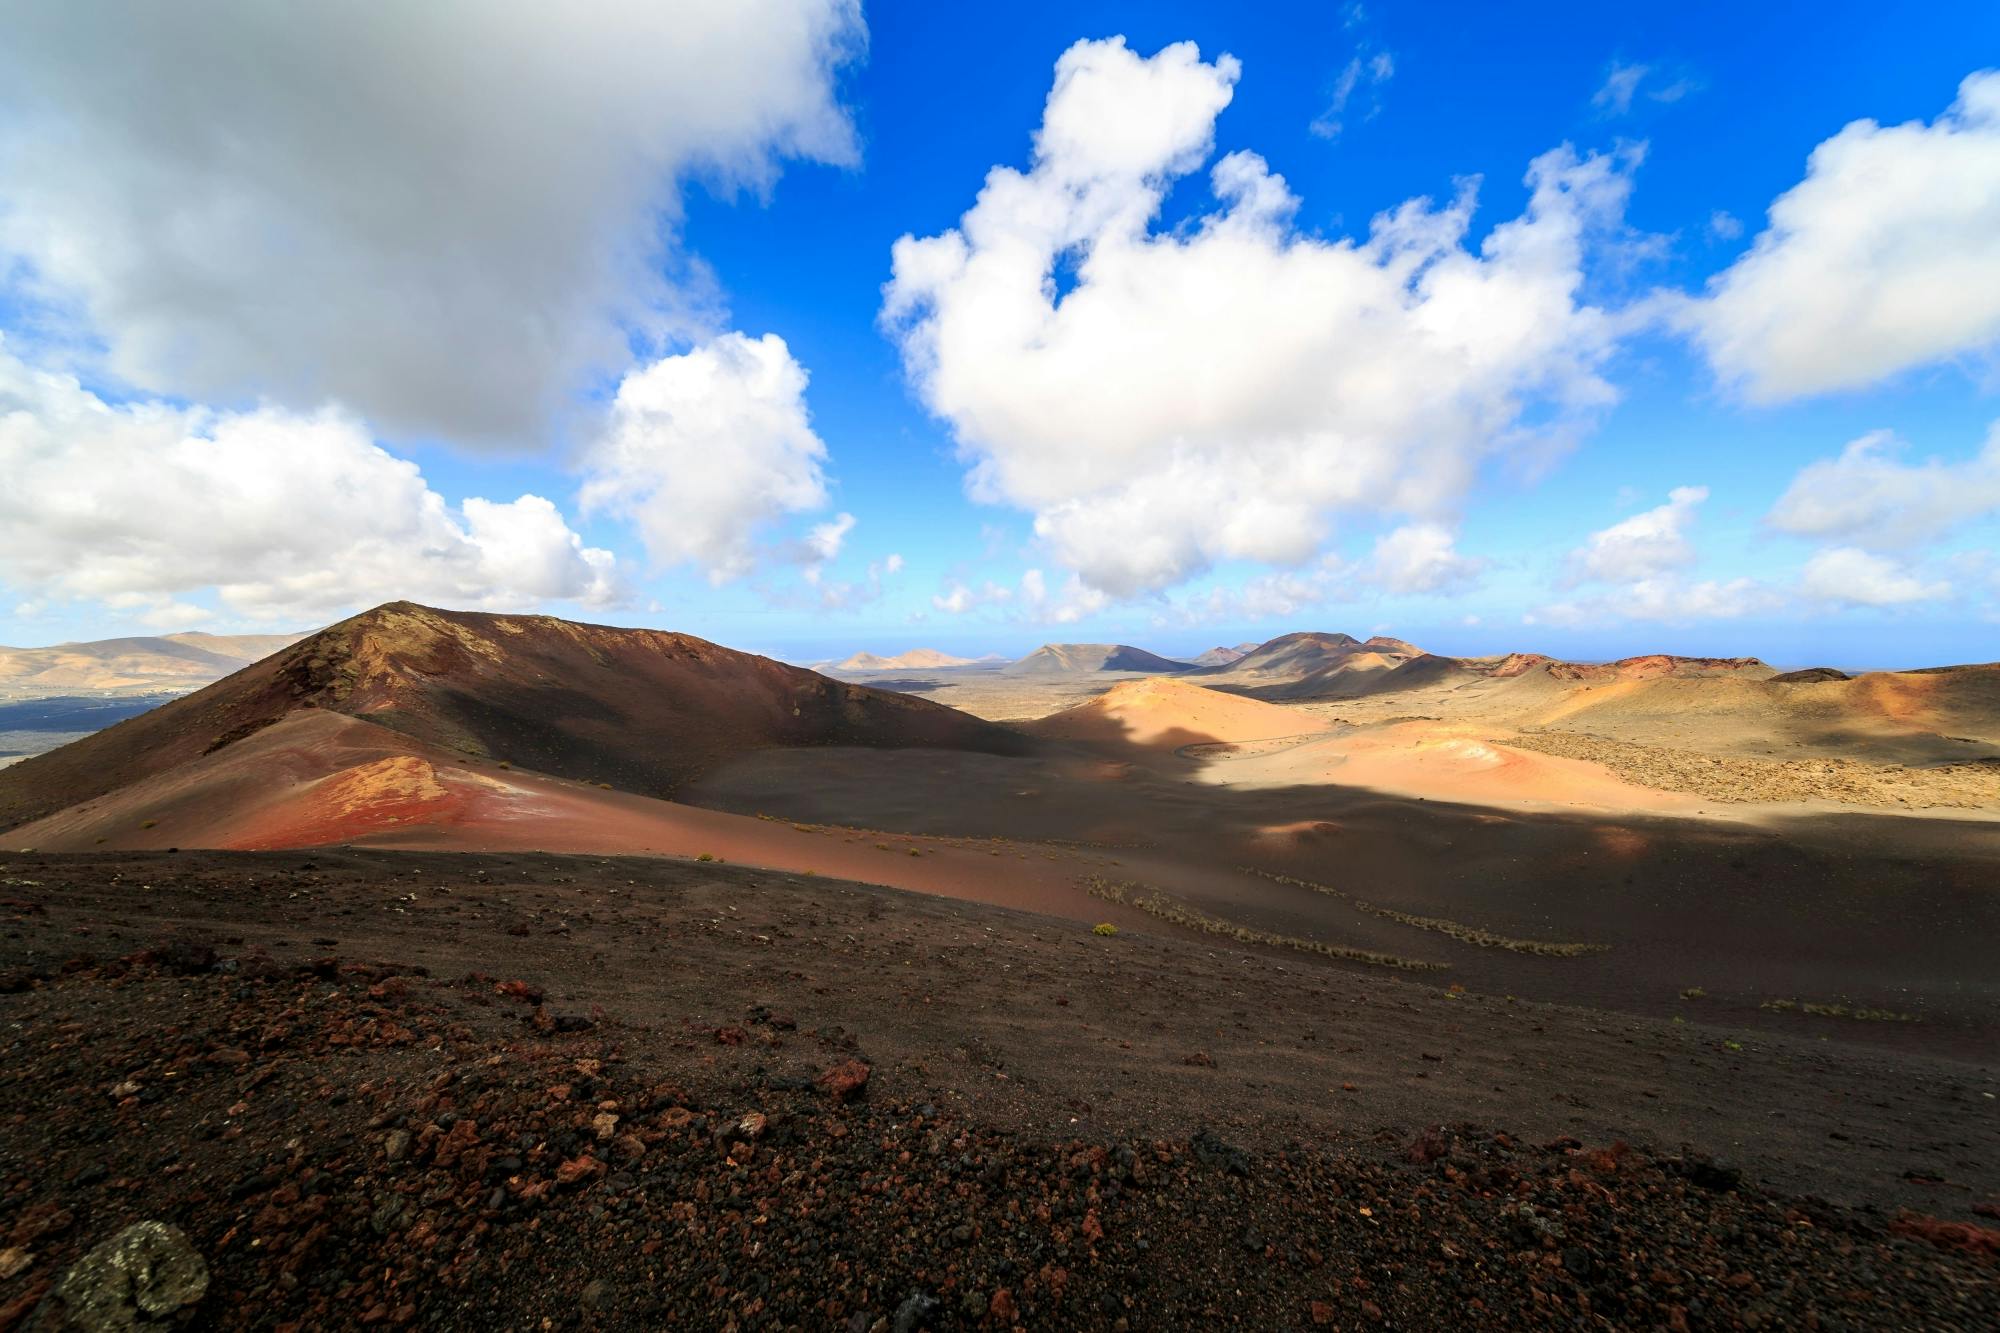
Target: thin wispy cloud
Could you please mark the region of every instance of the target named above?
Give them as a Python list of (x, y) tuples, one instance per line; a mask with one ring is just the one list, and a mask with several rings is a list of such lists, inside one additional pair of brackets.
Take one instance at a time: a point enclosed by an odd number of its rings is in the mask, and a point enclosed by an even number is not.
[(1701, 82), (1689, 74), (1664, 72), (1655, 64), (1615, 60), (1607, 67), (1600, 84), (1592, 96), (1591, 104), (1603, 118), (1621, 117), (1630, 114), (1640, 101), (1666, 105), (1677, 103), (1700, 90)]

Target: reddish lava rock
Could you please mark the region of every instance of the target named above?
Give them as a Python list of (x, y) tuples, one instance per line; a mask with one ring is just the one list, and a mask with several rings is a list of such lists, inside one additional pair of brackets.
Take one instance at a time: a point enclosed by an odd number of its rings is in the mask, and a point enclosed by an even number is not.
[(849, 1101), (861, 1095), (865, 1089), (870, 1077), (870, 1066), (859, 1060), (847, 1060), (831, 1067), (822, 1073), (817, 1081), (818, 1086), (837, 1101)]
[(569, 1186), (601, 1177), (606, 1174), (607, 1169), (604, 1164), (587, 1154), (575, 1159), (562, 1162), (555, 1171), (556, 1184)]
[(1947, 1221), (1912, 1213), (1906, 1210), (1889, 1227), (1892, 1232), (1928, 1241), (1942, 1248), (1959, 1250), (1974, 1255), (2000, 1257), (2000, 1230), (1969, 1223)]

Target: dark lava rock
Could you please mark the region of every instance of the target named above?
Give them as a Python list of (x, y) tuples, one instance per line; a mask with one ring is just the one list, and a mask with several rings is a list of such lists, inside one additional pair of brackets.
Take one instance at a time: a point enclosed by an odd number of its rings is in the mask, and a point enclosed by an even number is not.
[(915, 1333), (940, 1307), (938, 1300), (924, 1291), (914, 1291), (897, 1307), (892, 1324), (892, 1333)]
[(1248, 1176), (1251, 1171), (1251, 1158), (1241, 1149), (1222, 1140), (1204, 1127), (1196, 1131), (1191, 1144), (1196, 1159), (1205, 1166), (1220, 1169), (1237, 1176)]
[(193, 975), (208, 971), (217, 961), (216, 951), (207, 944), (183, 938), (171, 940), (158, 950), (160, 964), (168, 970), (179, 975)]
[(1742, 1172), (1740, 1168), (1719, 1163), (1707, 1157), (1697, 1156), (1670, 1160), (1666, 1165), (1700, 1188), (1717, 1192), (1736, 1191), (1742, 1183)]

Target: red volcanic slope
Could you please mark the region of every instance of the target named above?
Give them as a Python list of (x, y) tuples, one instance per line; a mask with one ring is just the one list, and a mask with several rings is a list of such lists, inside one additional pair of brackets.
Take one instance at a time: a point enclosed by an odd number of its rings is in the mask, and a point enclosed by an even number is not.
[(341, 845), (442, 851), (547, 852), (695, 857), (857, 880), (1093, 921), (1105, 919), (1109, 905), (1074, 890), (1083, 854), (996, 855), (992, 841), (924, 838), (770, 820), (683, 805), (514, 768), (440, 749), (394, 731), (324, 709), (302, 709), (230, 746), (7, 832), (7, 846), (50, 852), (192, 849), (265, 850)]
[(194, 694), (54, 751), (0, 771), (0, 829), (11, 828), (226, 748), (302, 709), (322, 709), (358, 717), (440, 748), (651, 795), (666, 795), (723, 759), (757, 748), (800, 745), (919, 746), (1020, 754), (1032, 743), (1019, 734), (920, 698), (870, 689), (680, 634), (579, 624), (548, 617), (451, 612), (394, 602), (341, 622)]

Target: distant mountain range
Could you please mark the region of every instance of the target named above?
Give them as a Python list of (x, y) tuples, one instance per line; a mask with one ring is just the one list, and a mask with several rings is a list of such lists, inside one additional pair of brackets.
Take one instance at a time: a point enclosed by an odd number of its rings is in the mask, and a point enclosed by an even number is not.
[(893, 656), (885, 657), (865, 652), (858, 652), (828, 669), (849, 672), (940, 669), (975, 665), (975, 659), (954, 656), (932, 649), (918, 648)]
[(1420, 649), (1404, 640), (1378, 636), (1364, 641), (1342, 633), (1303, 632), (1284, 635), (1268, 641), (1213, 647), (1190, 659), (1173, 659), (1127, 643), (1047, 643), (1012, 663), (993, 655), (973, 660), (927, 649), (917, 649), (889, 658), (862, 651), (842, 661), (815, 664), (815, 669), (840, 673), (999, 667), (1004, 674), (1045, 676), (1116, 672), (1158, 674), (1184, 673), (1214, 679), (1218, 685), (1301, 684), (1315, 675), (1391, 667), (1422, 654)]
[(1139, 648), (1123, 644), (1046, 644), (1005, 668), (1008, 673), (1022, 675), (1046, 675), (1112, 671), (1148, 673), (1171, 673), (1191, 670), (1190, 664), (1165, 658)]
[(1255, 650), (1261, 645), (1256, 642), (1247, 642), (1233, 647), (1221, 646), (1212, 647), (1190, 660), (1193, 665), (1202, 667), (1225, 666), (1239, 660)]
[(301, 639), (301, 634), (224, 635), (190, 632), (170, 635), (125, 637), (32, 648), (0, 647), (0, 697), (35, 697), (66, 693), (107, 691), (141, 693), (191, 689), (218, 680)]
[[(488, 846), (559, 830), (563, 836), (658, 851), (673, 819), (662, 801), (741, 757), (789, 748), (866, 747), (1032, 754), (1044, 743), (1110, 743), (1170, 748), (1219, 739), (1283, 739), (1320, 724), (1272, 704), (1298, 699), (1356, 699), (1408, 691), (1423, 710), (1443, 699), (1514, 725), (1589, 714), (1594, 725), (1658, 726), (1661, 718), (1793, 719), (1816, 728), (1921, 725), (1956, 744), (1982, 744), (2000, 713), (2000, 665), (1849, 679), (1827, 668), (1779, 674), (1759, 659), (1645, 655), (1607, 663), (1572, 663), (1532, 653), (1458, 659), (1424, 652), (1402, 639), (1315, 632), (1284, 634), (1216, 666), (1176, 662), (1128, 644), (1049, 644), (988, 674), (1016, 678), (1026, 693), (1112, 691), (1032, 724), (1000, 725), (913, 695), (844, 681), (672, 632), (570, 623), (550, 617), (465, 614), (394, 602), (300, 639), (185, 635), (11, 651), (10, 661), (45, 653), (44, 670), (176, 663), (173, 671), (230, 673), (202, 689), (0, 770), (0, 826), (16, 845), (52, 849), (307, 846), (369, 838), (430, 838), (435, 846)], [(894, 669), (977, 670), (980, 665), (921, 649), (895, 658), (861, 657)], [(277, 643), (277, 650), (247, 666), (237, 657)], [(132, 702), (102, 694), (78, 704)]]
[(1424, 655), (1421, 649), (1403, 640), (1376, 635), (1364, 641), (1344, 633), (1296, 632), (1273, 638), (1232, 661), (1200, 670), (1201, 683), (1269, 699), (1312, 697), (1319, 694), (1353, 692), (1352, 687), (1395, 670)]

